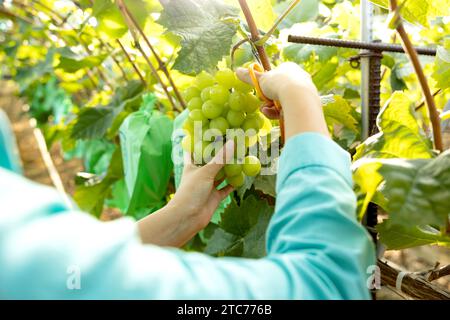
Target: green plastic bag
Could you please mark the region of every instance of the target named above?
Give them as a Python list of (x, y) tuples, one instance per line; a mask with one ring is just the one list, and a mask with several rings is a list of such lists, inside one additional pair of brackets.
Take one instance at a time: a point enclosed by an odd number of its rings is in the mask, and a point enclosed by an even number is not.
[(128, 116), (120, 128), (120, 137), (123, 161), (126, 188), (128, 192), (129, 199), (129, 203), (126, 213), (140, 219), (164, 206), (166, 193), (173, 166), (171, 159), (171, 152), (172, 148), (171, 141), (173, 126), (172, 120), (168, 117), (160, 112), (153, 109), (155, 99), (153, 95), (147, 95), (144, 99), (144, 103), (140, 110)]
[[(174, 120), (174, 130), (172, 138), (172, 143), (173, 147), (172, 152), (172, 159), (174, 159), (174, 164), (175, 184), (177, 189), (178, 189), (181, 179), (183, 171), (183, 150), (181, 144), (182, 140), (185, 135), (184, 131), (182, 128), (185, 121), (189, 115), (189, 110), (185, 110)], [(214, 223), (218, 223), (220, 220), (220, 216), (231, 202), (231, 196), (229, 196), (223, 200), (214, 214), (211, 221)], [(219, 186), (223, 188), (223, 185)]]

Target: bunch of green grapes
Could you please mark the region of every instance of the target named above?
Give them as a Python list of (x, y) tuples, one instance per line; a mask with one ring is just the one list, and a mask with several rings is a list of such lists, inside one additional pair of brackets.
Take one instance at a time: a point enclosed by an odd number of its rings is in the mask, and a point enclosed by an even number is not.
[[(206, 72), (202, 72), (195, 78), (194, 86), (188, 88), (184, 93), (189, 111), (189, 116), (183, 127), (186, 133), (182, 143), (183, 149), (193, 154), (195, 162), (199, 164), (197, 160), (201, 159), (200, 165), (206, 163), (204, 154), (215, 150), (214, 146), (218, 143), (222, 146), (231, 136), (236, 142), (235, 158), (221, 170), (215, 180), (225, 180), (236, 189), (244, 184), (245, 176), (257, 176), (261, 170), (261, 164), (258, 158), (249, 154), (249, 149), (258, 142), (258, 134), (262, 128), (266, 128), (270, 123), (259, 110), (261, 102), (255, 94), (253, 87), (239, 80), (232, 70), (224, 69), (217, 72), (214, 76)], [(228, 135), (233, 132), (246, 133), (239, 141), (239, 135)], [(202, 134), (196, 134), (200, 127)]]

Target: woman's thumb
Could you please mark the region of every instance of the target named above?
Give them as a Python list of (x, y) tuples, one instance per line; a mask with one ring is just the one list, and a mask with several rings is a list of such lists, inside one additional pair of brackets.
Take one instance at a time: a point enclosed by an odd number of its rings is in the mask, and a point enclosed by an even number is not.
[[(236, 70), (236, 74), (238, 78), (242, 81), (247, 83), (251, 85), (253, 85), (248, 69), (240, 67)], [(262, 75), (262, 73), (255, 71), (255, 74), (258, 80)]]

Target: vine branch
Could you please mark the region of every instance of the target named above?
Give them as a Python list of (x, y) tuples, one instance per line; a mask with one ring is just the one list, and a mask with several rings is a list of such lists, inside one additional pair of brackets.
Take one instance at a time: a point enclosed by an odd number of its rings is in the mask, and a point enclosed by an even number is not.
[[(174, 81), (170, 74), (170, 73), (165, 64), (160, 57), (136, 20), (126, 5), (123, 0), (118, 0), (118, 5), (120, 9), (124, 15), (128, 16), (128, 24), (131, 31), (134, 27), (141, 36), (148, 47), (151, 51), (155, 58), (158, 64), (158, 68), (163, 72), (174, 92), (174, 93), (183, 109), (186, 109), (186, 104)], [(135, 35), (135, 42), (139, 41), (137, 35)]]
[[(427, 300), (450, 300), (450, 293), (438, 286), (428, 281), (423, 276), (413, 273), (409, 273), (404, 276), (401, 285), (401, 291), (406, 294), (416, 299)], [(392, 266), (386, 261), (378, 260), (378, 265), (380, 269), (381, 277), (381, 283), (396, 288), (397, 286), (397, 280), (401, 271)]]
[(396, 28), (401, 40), (403, 46), (412, 64), (418, 77), (425, 99), (428, 109), (432, 126), (435, 148), (442, 152), (443, 150), (443, 144), (441, 132), (441, 128), (439, 114), (437, 110), (433, 96), (426, 78), (417, 53), (404, 27), (399, 11), (397, 0), (390, 0), (390, 10), (394, 13), (397, 20), (396, 23)]
[(0, 7), (0, 15), (3, 15), (13, 20), (20, 20), (29, 24), (34, 24), (32, 23), (34, 22), (26, 17), (22, 17), (14, 13), (3, 7)]
[(145, 87), (148, 87), (147, 83), (145, 79), (140, 71), (131, 58), (131, 57), (119, 39), (116, 39), (116, 40), (119, 45), (119, 46), (132, 66), (135, 71), (139, 77), (141, 81)]
[[(170, 93), (166, 85), (161, 78), (156, 68), (150, 60), (143, 49), (140, 45), (139, 39), (135, 31), (136, 26), (132, 16), (128, 10), (123, 0), (117, 0), (118, 7), (122, 14), (134, 40), (137, 49), (139, 50), (146, 61), (150, 68), (152, 73), (158, 82), (162, 87), (169, 101), (173, 108), (177, 110), (182, 111), (176, 104), (173, 100), (173, 98)], [(142, 31), (139, 26), (137, 27)]]
[(269, 59), (263, 45), (256, 44), (260, 39), (260, 34), (252, 14), (246, 0), (239, 0), (239, 3), (248, 25), (250, 31), (252, 44), (254, 43), (263, 67), (266, 71), (270, 71), (271, 67)]
[(271, 28), (261, 39), (257, 41), (256, 45), (264, 45), (267, 41), (273, 34), (275, 32), (279, 25), (289, 14), (301, 1), (302, 0), (294, 0), (288, 7), (277, 19), (274, 24)]

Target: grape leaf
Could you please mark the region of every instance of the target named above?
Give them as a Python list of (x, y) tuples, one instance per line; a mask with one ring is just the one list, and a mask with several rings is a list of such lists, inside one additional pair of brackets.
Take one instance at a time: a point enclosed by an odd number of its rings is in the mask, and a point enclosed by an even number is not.
[(387, 219), (377, 226), (376, 228), (379, 233), (380, 241), (386, 246), (388, 250), (400, 250), (408, 248), (426, 245), (437, 245), (450, 247), (450, 237), (442, 234), (438, 231), (428, 226), (422, 227), (413, 226), (409, 227), (393, 224), (391, 220)]
[(381, 167), (381, 163), (379, 161), (370, 159), (363, 159), (353, 164), (352, 169), (353, 173), (353, 177), (355, 188), (355, 192), (357, 196), (358, 214), (358, 219), (361, 221), (366, 213), (368, 206), (375, 196), (378, 188), (383, 180), (382, 176), (378, 172), (379, 168)]
[(393, 223), (404, 226), (425, 225), (434, 225), (440, 227), (445, 227), (450, 213), (449, 198), (450, 200), (450, 150), (433, 159), (408, 160), (398, 159), (392, 159), (388, 161), (383, 161), (383, 164), (379, 170), (384, 179), (383, 194), (387, 200), (386, 209)]
[[(120, 38), (129, 30), (122, 14), (113, 0), (95, 0), (93, 3), (93, 16), (96, 17), (98, 24), (97, 29), (100, 34), (109, 37), (113, 39)], [(123, 0), (126, 6), (141, 28), (143, 28), (147, 19), (149, 18), (151, 13), (158, 12), (162, 9), (157, 0)]]
[[(266, 32), (272, 27), (275, 21), (276, 17), (275, 13), (273, 9), (272, 2), (271, 0), (247, 0), (247, 3), (251, 11), (256, 24), (259, 30)], [(241, 11), (238, 1), (234, 0), (224, 0), (224, 2), (230, 5), (235, 6), (237, 10)], [(241, 12), (241, 20), (245, 19), (244, 14)]]
[(90, 68), (96, 67), (102, 64), (102, 62), (106, 59), (107, 55), (105, 53), (104, 55), (83, 57), (85, 58), (70, 56), (61, 56), (59, 64), (56, 67), (56, 69), (62, 69), (66, 72), (70, 73), (74, 73), (81, 69)]
[(314, 74), (312, 78), (314, 83), (318, 88), (319, 90), (323, 89), (323, 87), (335, 77), (338, 66), (338, 63), (334, 62), (327, 62), (319, 71)]
[[(403, 1), (399, 1), (399, 6), (404, 2), (401, 12), (402, 17), (408, 21), (414, 23), (418, 23), (424, 26), (429, 26), (429, 21), (439, 16), (442, 17), (450, 15), (450, 0), (405, 0)], [(374, 3), (385, 8), (389, 8), (389, 0), (370, 0)]]
[[(312, 21), (318, 17), (319, 13), (319, 0), (302, 0), (282, 22), (280, 25), (280, 28), (288, 28), (297, 23), (300, 23), (308, 21)], [(274, 9), (278, 14), (282, 14), (287, 8), (291, 1), (285, 1), (277, 4)]]
[(273, 197), (276, 197), (276, 177), (278, 177), (275, 174), (271, 175), (259, 175), (255, 178), (254, 185), (255, 189), (261, 191), (265, 194), (269, 195)]
[(158, 22), (164, 26), (169, 32), (181, 38), (181, 48), (175, 61), (173, 68), (178, 70), (186, 74), (196, 74), (203, 70), (212, 70), (222, 58), (224, 56), (229, 54), (232, 43), (232, 39), (236, 32), (237, 28), (235, 24), (226, 19), (232, 17), (237, 18), (237, 10), (232, 6), (227, 5), (218, 0), (161, 0), (164, 9)]
[(219, 226), (208, 240), (205, 252), (209, 254), (221, 256), (241, 256), (249, 258), (259, 258), (265, 256), (265, 236), (266, 230), (273, 212), (274, 208), (268, 204), (266, 200), (257, 199), (252, 195), (244, 199), (239, 206), (234, 199), (222, 215), (222, 219)]
[[(141, 103), (141, 95), (143, 88), (142, 84), (138, 81), (130, 81), (126, 87), (122, 87), (117, 90), (109, 105), (92, 108), (90, 107), (82, 109), (75, 122), (72, 129), (71, 137), (75, 139), (94, 139), (104, 137), (108, 130), (117, 130), (121, 123), (116, 123), (115, 119), (126, 109), (131, 106), (135, 107)], [(123, 121), (124, 117), (119, 119)], [(132, 112), (128, 109), (128, 113)]]
[(123, 168), (122, 157), (120, 148), (117, 148), (113, 155), (106, 175), (99, 183), (92, 185), (84, 185), (77, 187), (74, 195), (74, 199), (80, 208), (81, 209), (98, 217), (102, 214), (105, 199), (109, 197), (111, 192), (111, 189), (114, 183), (123, 178)]
[(86, 108), (81, 111), (72, 132), (72, 138), (77, 139), (91, 139), (102, 138), (105, 134), (111, 125), (115, 117), (118, 113), (116, 109), (108, 107), (98, 107), (94, 108)]
[(411, 102), (405, 93), (395, 92), (383, 108), (378, 117), (377, 123), (380, 133), (371, 137), (358, 147), (353, 160), (357, 160), (363, 157), (370, 158), (406, 158), (410, 159), (421, 158), (429, 158), (433, 157), (432, 146), (428, 138), (425, 137), (414, 115)]
[(352, 110), (352, 106), (343, 98), (336, 95), (333, 97), (333, 101), (326, 104), (323, 107), (325, 118), (329, 126), (332, 126), (336, 124), (340, 124), (349, 129), (355, 132), (359, 132), (357, 126), (358, 122), (351, 114)]
[(438, 47), (433, 76), (437, 83), (437, 87), (442, 89), (446, 89), (450, 87), (450, 39), (445, 40), (445, 45), (443, 48), (442, 46)]

